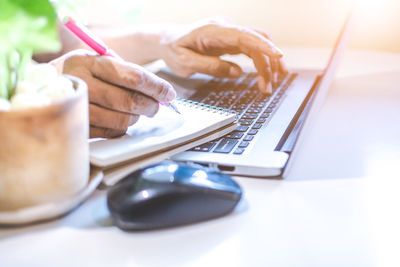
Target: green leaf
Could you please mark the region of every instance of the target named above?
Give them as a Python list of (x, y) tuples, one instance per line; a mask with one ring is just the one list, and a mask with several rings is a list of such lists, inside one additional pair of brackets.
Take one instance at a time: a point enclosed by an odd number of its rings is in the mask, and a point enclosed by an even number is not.
[[(0, 0), (0, 79), (0, 97), (5, 98), (11, 98), (16, 84), (13, 77), (19, 79), (23, 78), (26, 63), (33, 53), (48, 51), (57, 51), (61, 47), (58, 36), (56, 13), (54, 8), (48, 0)], [(11, 60), (16, 52), (19, 54), (19, 61)]]

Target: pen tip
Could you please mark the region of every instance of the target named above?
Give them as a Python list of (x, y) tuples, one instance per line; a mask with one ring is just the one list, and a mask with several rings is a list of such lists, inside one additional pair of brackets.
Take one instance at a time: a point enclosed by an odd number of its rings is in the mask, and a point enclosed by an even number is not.
[(176, 113), (181, 114), (179, 110), (178, 110), (176, 106), (171, 103), (169, 103), (169, 105)]

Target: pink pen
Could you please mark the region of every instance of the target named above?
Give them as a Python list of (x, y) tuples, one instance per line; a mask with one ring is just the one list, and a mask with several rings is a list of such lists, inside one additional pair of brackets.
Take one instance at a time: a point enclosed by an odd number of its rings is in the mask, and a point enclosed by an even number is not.
[[(64, 25), (81, 40), (84, 42), (96, 52), (101, 55), (109, 56), (123, 60), (120, 56), (111, 49), (107, 47), (105, 43), (98, 38), (84, 26), (79, 24), (69, 17), (65, 17), (63, 20)], [(177, 108), (173, 103), (168, 103), (160, 102), (158, 103), (162, 105), (167, 106), (179, 114), (181, 114)]]

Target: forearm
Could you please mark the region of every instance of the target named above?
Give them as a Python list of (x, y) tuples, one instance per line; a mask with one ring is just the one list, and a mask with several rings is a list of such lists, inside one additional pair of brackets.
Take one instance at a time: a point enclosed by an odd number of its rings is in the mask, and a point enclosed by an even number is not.
[[(102, 28), (94, 27), (89, 28), (112, 49), (125, 60), (131, 62), (142, 65), (151, 62), (160, 58), (160, 41), (165, 31), (166, 26), (160, 25), (145, 25), (131, 29)], [(72, 50), (83, 49), (91, 50), (91, 48), (87, 46), (67, 29), (64, 26), (60, 25), (60, 39), (62, 43), (62, 50), (56, 53), (43, 53), (35, 55), (35, 59), (39, 62), (49, 62), (49, 61), (59, 57)]]
[(102, 38), (105, 43), (125, 60), (131, 62), (142, 65), (161, 58), (161, 47), (160, 43), (166, 29), (161, 25), (145, 25), (132, 29), (124, 29), (120, 30), (112, 29), (107, 30), (103, 29), (94, 29), (95, 33)]

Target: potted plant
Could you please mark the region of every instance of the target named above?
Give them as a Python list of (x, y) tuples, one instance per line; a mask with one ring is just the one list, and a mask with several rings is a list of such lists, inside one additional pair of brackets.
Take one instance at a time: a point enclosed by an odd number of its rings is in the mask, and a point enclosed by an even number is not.
[(83, 189), (87, 185), (89, 176), (88, 115), (87, 86), (82, 80), (58, 74), (55, 68), (49, 64), (36, 64), (31, 62), (33, 53), (58, 50), (60, 46), (58, 38), (56, 15), (54, 8), (48, 0), (0, 0), (0, 164), (0, 211), (15, 210), (69, 197)]

